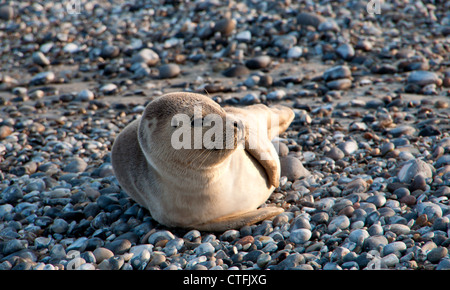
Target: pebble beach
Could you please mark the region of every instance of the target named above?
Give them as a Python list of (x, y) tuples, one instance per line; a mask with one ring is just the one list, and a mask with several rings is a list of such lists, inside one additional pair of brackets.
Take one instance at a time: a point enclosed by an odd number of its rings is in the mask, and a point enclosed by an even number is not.
[[(367, 10), (368, 1), (305, 1), (131, 0), (26, 1), (0, 1), (0, 270), (356, 270), (371, 269), (414, 270), (450, 270), (450, 1), (375, 0), (381, 10), (376, 15)], [(127, 124), (139, 117), (148, 102), (166, 93), (179, 91), (206, 94), (222, 106), (244, 106), (254, 104), (281, 104), (293, 109), (296, 116), (288, 130), (276, 139), (281, 166), (281, 183), (263, 206), (281, 207), (285, 211), (271, 220), (223, 232), (206, 232), (165, 227), (154, 221), (148, 211), (133, 201), (119, 185), (112, 169), (110, 153), (115, 138)]]

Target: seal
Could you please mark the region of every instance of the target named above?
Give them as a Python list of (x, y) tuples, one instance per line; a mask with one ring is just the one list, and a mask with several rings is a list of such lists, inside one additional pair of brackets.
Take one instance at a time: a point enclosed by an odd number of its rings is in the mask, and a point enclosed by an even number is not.
[(286, 130), (295, 116), (290, 108), (282, 106), (267, 107), (261, 104), (241, 108), (229, 107), (223, 108), (208, 97), (200, 94), (181, 92), (166, 94), (154, 100), (147, 105), (141, 117), (132, 122), (117, 136), (112, 148), (112, 163), (114, 172), (119, 183), (131, 198), (141, 205), (147, 208), (154, 219), (163, 225), (208, 231), (224, 231), (255, 223), (270, 218), (284, 211), (280, 207), (260, 207), (279, 184), (280, 172), (280, 161), (274, 146), (271, 142), (273, 138)]

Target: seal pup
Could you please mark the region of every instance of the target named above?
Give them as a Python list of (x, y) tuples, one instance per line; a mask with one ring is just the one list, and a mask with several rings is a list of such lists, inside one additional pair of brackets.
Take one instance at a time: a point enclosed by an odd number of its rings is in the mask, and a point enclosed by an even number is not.
[[(255, 223), (282, 213), (282, 208), (270, 207), (259, 208), (279, 184), (280, 172), (280, 161), (271, 139), (286, 130), (295, 116), (290, 108), (282, 106), (268, 107), (262, 104), (249, 106), (242, 108), (223, 108), (208, 97), (200, 94), (181, 92), (166, 94), (154, 100), (147, 105), (141, 117), (133, 121), (117, 136), (112, 148), (112, 163), (114, 171), (120, 185), (136, 202), (147, 208), (154, 219), (160, 223), (170, 227), (179, 227), (209, 231), (224, 231)], [(211, 128), (211, 117), (217, 123), (222, 123), (218, 136), (212, 136), (211, 142), (202, 142), (201, 147), (195, 147), (197, 139), (193, 138), (197, 130), (206, 135)], [(186, 141), (183, 148), (173, 140)], [(193, 129), (186, 133), (181, 127)], [(180, 130), (186, 134), (181, 137)], [(225, 133), (232, 131), (231, 136)], [(215, 147), (210, 145), (215, 141)]]

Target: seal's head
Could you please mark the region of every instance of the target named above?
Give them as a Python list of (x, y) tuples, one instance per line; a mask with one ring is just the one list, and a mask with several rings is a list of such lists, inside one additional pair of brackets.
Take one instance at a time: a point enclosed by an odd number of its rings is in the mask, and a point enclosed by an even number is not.
[(138, 138), (140, 145), (148, 161), (155, 165), (159, 162), (176, 162), (190, 168), (196, 168), (212, 166), (227, 158), (237, 147), (242, 145), (243, 135), (242, 124), (237, 120), (232, 119), (216, 102), (205, 96), (193, 93), (170, 93), (156, 99), (147, 105), (139, 125)]

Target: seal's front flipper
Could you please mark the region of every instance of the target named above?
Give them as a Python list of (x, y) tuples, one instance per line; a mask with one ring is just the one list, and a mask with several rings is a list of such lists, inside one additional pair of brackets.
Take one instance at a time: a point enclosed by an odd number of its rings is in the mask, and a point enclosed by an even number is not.
[(275, 187), (275, 188), (279, 186), (279, 182), (281, 173), (280, 161), (276, 150), (272, 143), (268, 140), (266, 136), (261, 138), (261, 135), (257, 134), (250, 129), (245, 135), (245, 150), (258, 161), (259, 164), (264, 168), (268, 178), (269, 184)]
[(232, 229), (239, 229), (244, 226), (253, 224), (273, 217), (285, 211), (281, 208), (275, 207), (265, 207), (252, 211), (241, 214), (229, 216), (222, 217), (212, 220), (208, 222), (191, 226), (190, 228), (199, 230), (204, 231), (226, 231)]
[(275, 187), (279, 187), (280, 167), (278, 155), (271, 141), (275, 137), (286, 130), (294, 118), (295, 114), (290, 108), (283, 106), (278, 106), (268, 107), (261, 104), (239, 108), (230, 107), (225, 108), (226, 112), (242, 122), (243, 126), (245, 143), (245, 150), (256, 159), (265, 170), (270, 184)]

